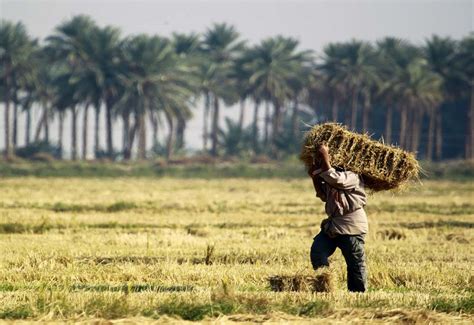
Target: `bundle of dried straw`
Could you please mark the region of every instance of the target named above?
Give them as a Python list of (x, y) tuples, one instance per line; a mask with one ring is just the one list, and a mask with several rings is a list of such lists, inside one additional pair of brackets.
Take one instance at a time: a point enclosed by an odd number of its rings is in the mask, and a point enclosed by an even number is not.
[(339, 124), (333, 123), (326, 123), (324, 124), (316, 125), (306, 133), (300, 158), (304, 163), (308, 169), (315, 163), (318, 163), (317, 147), (324, 143), (328, 145), (331, 158), (331, 164), (354, 172), (363, 176), (366, 187), (374, 191), (389, 190), (399, 188), (405, 184), (410, 180), (417, 180), (419, 175), (420, 167), (414, 155), (397, 147), (386, 145), (378, 141), (371, 139), (368, 135), (355, 133), (350, 131), (345, 127)]

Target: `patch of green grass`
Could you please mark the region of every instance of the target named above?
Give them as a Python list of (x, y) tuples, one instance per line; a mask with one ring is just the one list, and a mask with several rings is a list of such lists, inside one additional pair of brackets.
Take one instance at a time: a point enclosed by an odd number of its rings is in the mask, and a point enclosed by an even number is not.
[(281, 310), (287, 313), (299, 316), (310, 317), (320, 316), (325, 314), (332, 310), (332, 307), (330, 303), (324, 300), (320, 299), (313, 299), (312, 301), (305, 303), (301, 304), (301, 305), (289, 302), (279, 307)]
[(115, 203), (114, 203), (106, 207), (105, 206), (105, 211), (108, 212), (115, 212), (129, 210), (137, 208), (137, 206), (135, 203), (131, 202), (120, 201)]
[(440, 228), (442, 227), (451, 228), (474, 228), (474, 222), (460, 221), (454, 220), (450, 220), (448, 221), (439, 221), (435, 222), (429, 221), (418, 222), (404, 223), (400, 223), (399, 225), (404, 228), (413, 229)]
[(32, 309), (29, 305), (20, 305), (12, 308), (0, 309), (0, 319), (26, 319), (33, 316), (35, 314), (34, 313)]
[(86, 205), (72, 204), (68, 204), (60, 202), (53, 204), (50, 209), (55, 212), (81, 212), (94, 210), (94, 208)]
[(466, 298), (456, 299), (451, 299), (439, 298), (431, 302), (430, 306), (433, 310), (450, 313), (451, 312), (461, 312), (465, 313), (474, 314), (474, 294), (472, 294)]
[(51, 224), (47, 222), (44, 222), (39, 224), (34, 225), (34, 224), (10, 223), (6, 223), (0, 224), (0, 234), (15, 234), (28, 233), (41, 234), (53, 229), (63, 229), (67, 226), (60, 224)]
[(237, 311), (237, 307), (235, 303), (229, 300), (226, 300), (218, 302), (203, 303), (179, 301), (175, 299), (171, 299), (159, 305), (155, 312), (159, 315), (178, 316), (184, 320), (195, 321), (199, 321), (203, 319), (207, 316), (214, 317), (221, 315), (227, 315)]
[(89, 211), (100, 212), (116, 212), (138, 208), (136, 204), (132, 202), (119, 201), (109, 205), (97, 205), (71, 204), (60, 202), (56, 203), (51, 206), (47, 208), (55, 212), (85, 212)]
[(107, 297), (99, 296), (92, 299), (88, 301), (84, 307), (84, 312), (88, 315), (100, 318), (111, 319), (115, 319), (125, 317), (130, 314), (135, 314), (136, 312), (133, 307), (129, 303), (127, 294), (124, 294), (118, 297), (113, 296)]
[(474, 205), (469, 203), (461, 204), (446, 204), (448, 205), (440, 204), (430, 204), (422, 202), (418, 203), (410, 204), (393, 204), (385, 201), (376, 205), (370, 204), (367, 206), (367, 210), (369, 213), (376, 212), (409, 212), (413, 213), (413, 212), (430, 214), (447, 216), (448, 215), (455, 215), (474, 214)]

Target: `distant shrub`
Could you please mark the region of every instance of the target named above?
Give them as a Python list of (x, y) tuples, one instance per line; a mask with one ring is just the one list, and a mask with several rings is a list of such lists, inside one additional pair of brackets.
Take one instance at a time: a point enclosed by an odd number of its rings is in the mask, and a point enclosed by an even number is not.
[(36, 161), (45, 162), (50, 163), (55, 161), (56, 159), (55, 157), (48, 153), (43, 152), (39, 152), (31, 157), (31, 160)]
[(121, 159), (119, 158), (123, 158), (123, 153), (121, 152), (115, 151), (113, 152), (109, 155), (108, 151), (100, 149), (95, 151), (95, 156), (96, 160), (109, 161), (107, 160), (115, 161)]
[(38, 161), (46, 161), (48, 162), (55, 159), (61, 159), (62, 154), (60, 146), (51, 145), (50, 143), (42, 141), (44, 142), (38, 142), (32, 143), (24, 147), (15, 150), (15, 155), (25, 159), (28, 159)]

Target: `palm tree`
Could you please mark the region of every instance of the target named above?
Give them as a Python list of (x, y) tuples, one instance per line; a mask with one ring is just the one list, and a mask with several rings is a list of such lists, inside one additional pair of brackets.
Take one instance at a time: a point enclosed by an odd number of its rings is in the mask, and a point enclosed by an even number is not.
[(393, 108), (397, 108), (400, 114), (400, 131), (398, 145), (404, 146), (406, 137), (408, 109), (400, 99), (403, 99), (402, 90), (405, 82), (408, 68), (409, 65), (420, 58), (420, 50), (406, 41), (391, 37), (387, 37), (377, 42), (379, 68), (380, 83), (379, 85), (378, 96), (387, 107), (385, 129), (385, 140), (388, 144), (392, 142), (392, 124)]
[[(101, 30), (96, 26), (94, 21), (87, 16), (80, 15), (74, 17), (70, 20), (63, 23), (56, 28), (56, 33), (47, 38), (48, 43), (46, 50), (50, 56), (56, 60), (56, 65), (67, 65), (61, 68), (64, 74), (65, 72), (64, 80), (74, 80), (75, 93), (74, 96), (81, 99), (82, 105), (84, 111), (82, 156), (85, 160), (87, 156), (88, 132), (88, 109), (91, 104), (96, 107), (98, 117), (100, 106), (100, 100), (102, 93), (100, 86), (102, 79), (95, 63), (97, 48), (102, 46), (101, 42), (98, 38), (101, 34)], [(77, 109), (75, 104), (71, 109), (74, 121), (73, 125), (75, 128), (77, 116)], [(73, 159), (76, 159), (77, 153), (76, 144), (74, 144), (73, 153)], [(60, 115), (60, 129), (62, 125), (63, 112)], [(96, 134), (96, 144), (98, 144), (98, 134)], [(76, 132), (72, 138), (76, 139)], [(96, 125), (96, 130), (98, 129), (98, 125)]]
[(298, 75), (301, 71), (302, 64), (307, 60), (308, 52), (298, 52), (296, 49), (298, 45), (298, 41), (280, 36), (263, 40), (260, 44), (250, 49), (248, 55), (254, 58), (247, 64), (246, 69), (250, 70), (249, 86), (254, 94), (258, 94), (260, 100), (272, 103), (274, 111), (272, 121), (272, 152), (276, 155), (276, 143), (279, 136), (282, 125), (283, 109), (286, 101), (292, 97), (292, 89), (290, 85), (291, 80), (297, 80)]
[(31, 114), (31, 108), (34, 102), (38, 101), (38, 89), (40, 88), (39, 81), (39, 68), (42, 64), (40, 58), (40, 50), (35, 43), (28, 61), (28, 64), (24, 66), (24, 71), (21, 71), (19, 80), (21, 90), (24, 94), (20, 100), (23, 112), (27, 113), (26, 114), (25, 133), (25, 143), (28, 147), (31, 141), (31, 127), (32, 123)]
[(232, 71), (232, 62), (241, 49), (243, 45), (238, 39), (240, 34), (233, 27), (224, 23), (220, 24), (215, 24), (204, 33), (203, 51), (209, 58), (207, 70), (208, 82), (209, 93), (212, 97), (213, 102), (212, 105), (213, 110), (212, 119), (211, 138), (212, 142), (211, 155), (216, 156), (217, 152), (219, 125), (220, 100), (224, 100), (228, 104), (235, 101), (235, 94), (231, 94), (235, 87), (235, 81), (228, 77)]
[(145, 115), (151, 112), (163, 113), (168, 123), (167, 158), (171, 158), (175, 144), (176, 128), (175, 130), (177, 116), (184, 119), (189, 118), (190, 114), (188, 103), (193, 93), (193, 78), (187, 65), (182, 64), (175, 52), (173, 45), (169, 40), (156, 36), (150, 37), (143, 34), (129, 39), (124, 42), (124, 59), (127, 65), (127, 76), (122, 80), (124, 92), (118, 106), (121, 109), (128, 107), (134, 107), (135, 123), (134, 129), (138, 130), (138, 157), (144, 160), (146, 156), (146, 130)]
[[(325, 88), (329, 91), (323, 91), (331, 97), (332, 113), (332, 119), (337, 122), (339, 114), (339, 109), (345, 98), (344, 98), (343, 94), (347, 92), (345, 83), (341, 76), (342, 59), (343, 45), (342, 43), (330, 43), (323, 48), (322, 63), (317, 67), (321, 70)], [(349, 124), (347, 117), (345, 123)], [(345, 113), (346, 117), (349, 115)]]
[(370, 93), (370, 89), (377, 79), (377, 67), (375, 61), (375, 52), (369, 43), (360, 41), (352, 40), (351, 42), (345, 43), (335, 43), (327, 45), (324, 49), (323, 62), (321, 68), (328, 77), (330, 84), (342, 86), (347, 95), (346, 99), (350, 101), (351, 113), (347, 117), (346, 121), (350, 123), (352, 129), (357, 129), (357, 118), (359, 98), (362, 93), (366, 99), (365, 111), (367, 110), (365, 122), (366, 129), (368, 123), (367, 118), (370, 107), (367, 100)]
[[(198, 34), (192, 33), (188, 34), (174, 33), (172, 42), (176, 53), (179, 57), (182, 62), (190, 66), (195, 67), (198, 65), (201, 58), (200, 55), (202, 52), (202, 44), (200, 36)], [(183, 116), (179, 115), (177, 116), (176, 137), (176, 148), (180, 149), (184, 148), (184, 136), (186, 125), (187, 118), (183, 118)]]
[(468, 159), (474, 159), (474, 33), (471, 33), (470, 35), (462, 39), (460, 43), (456, 62), (458, 63), (455, 70), (457, 73), (464, 87), (459, 87), (464, 90), (464, 94), (469, 98), (469, 105), (467, 124), (467, 136), (465, 142), (465, 157)]
[(289, 84), (291, 91), (292, 106), (291, 123), (291, 136), (290, 138), (292, 143), (296, 143), (298, 138), (298, 133), (299, 129), (298, 125), (299, 107), (299, 103), (304, 93), (307, 89), (306, 85), (308, 85), (311, 77), (315, 77), (312, 74), (313, 69), (309, 66), (305, 66), (304, 67), (302, 63), (300, 66), (295, 65), (295, 73), (292, 78), (289, 79)]
[[(242, 134), (243, 126), (245, 114), (245, 103), (247, 99), (251, 96), (252, 92), (252, 88), (250, 87), (249, 80), (252, 72), (246, 69), (246, 65), (253, 59), (250, 52), (245, 48), (243, 46), (241, 54), (235, 61), (232, 67), (230, 78), (235, 79), (236, 91), (238, 94), (240, 106), (239, 117), (237, 125), (237, 129), (240, 130), (238, 136), (239, 138)], [(227, 123), (228, 129), (231, 128), (229, 123)]]
[[(105, 104), (106, 114), (106, 145), (109, 158), (113, 157), (114, 150), (113, 145), (113, 124), (114, 106), (119, 101), (120, 97), (121, 78), (125, 72), (122, 70), (121, 53), (121, 33), (119, 29), (111, 26), (95, 29), (95, 33), (91, 42), (93, 46), (89, 56), (88, 61), (95, 73), (95, 80), (97, 80), (97, 89), (101, 94), (101, 101)], [(98, 116), (100, 108), (97, 105), (96, 113)]]
[[(448, 100), (452, 100), (455, 99), (458, 86), (457, 80), (452, 80), (459, 77), (452, 75), (457, 73), (458, 69), (456, 69), (456, 56), (457, 44), (452, 38), (442, 38), (437, 36), (433, 36), (425, 42), (426, 44), (423, 49), (424, 55), (431, 71), (437, 75), (442, 81), (442, 96)], [(433, 139), (436, 134), (436, 158), (440, 160), (442, 153), (442, 141), (441, 137), (442, 133), (442, 126), (439, 106), (430, 108), (429, 113), (430, 123), (428, 138), (429, 138), (426, 156), (427, 160), (432, 158), (432, 149)]]
[[(441, 89), (442, 79), (438, 76), (430, 71), (425, 60), (415, 60), (407, 68), (403, 85), (401, 87), (401, 92), (403, 105), (411, 112), (411, 124), (407, 132), (410, 136), (403, 145), (408, 149), (416, 153), (419, 143), (419, 136), (421, 129), (421, 118), (424, 110), (428, 112), (433, 116), (433, 111), (437, 109), (442, 99), (442, 94)], [(431, 140), (433, 139), (429, 137), (428, 151), (432, 147)], [(432, 129), (432, 123), (430, 123), (430, 129)], [(431, 159), (430, 154), (426, 158)]]
[(7, 160), (13, 155), (13, 149), (10, 142), (10, 102), (13, 98), (13, 88), (15, 84), (18, 84), (15, 78), (15, 70), (26, 63), (27, 63), (32, 51), (33, 44), (26, 30), (25, 26), (21, 23), (15, 23), (17, 24), (2, 20), (0, 23), (0, 70), (4, 91), (3, 99), (5, 103), (5, 151), (4, 155)]
[(39, 62), (44, 63), (38, 68), (38, 72), (37, 76), (38, 80), (36, 87), (36, 99), (41, 105), (43, 111), (39, 122), (36, 129), (34, 140), (35, 142), (39, 141), (41, 130), (44, 130), (44, 140), (47, 144), (50, 141), (49, 136), (49, 123), (54, 113), (52, 103), (53, 103), (56, 92), (53, 86), (54, 73), (54, 69), (52, 69), (46, 64), (46, 58), (44, 57), (44, 53), (39, 53)]
[(67, 110), (71, 110), (71, 126), (72, 124), (71, 133), (71, 159), (76, 160), (78, 156), (77, 139), (77, 107), (80, 102), (78, 88), (79, 88), (77, 79), (74, 78), (74, 74), (67, 70), (68, 66), (62, 66), (61, 69), (64, 69), (53, 79), (52, 83), (55, 89), (57, 95), (54, 100), (54, 106), (60, 115), (60, 128), (59, 133), (61, 152), (62, 150), (62, 121), (63, 115)]

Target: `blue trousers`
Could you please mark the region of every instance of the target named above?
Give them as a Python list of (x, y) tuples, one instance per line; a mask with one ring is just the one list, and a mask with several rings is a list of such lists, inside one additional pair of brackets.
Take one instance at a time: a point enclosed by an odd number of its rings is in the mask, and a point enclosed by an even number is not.
[(335, 252), (336, 248), (340, 248), (347, 265), (347, 282), (348, 290), (354, 292), (365, 292), (367, 288), (367, 276), (365, 260), (364, 243), (364, 235), (339, 235), (334, 238), (330, 237), (322, 231), (314, 238), (314, 239), (311, 249), (310, 256), (312, 265), (315, 270), (324, 266), (329, 266), (328, 258)]

